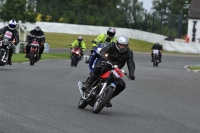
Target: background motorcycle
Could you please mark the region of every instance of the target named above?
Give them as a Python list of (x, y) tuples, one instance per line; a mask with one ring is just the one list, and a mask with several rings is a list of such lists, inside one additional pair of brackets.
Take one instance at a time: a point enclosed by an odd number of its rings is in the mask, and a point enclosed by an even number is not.
[(0, 66), (5, 66), (6, 65), (8, 60), (9, 48), (15, 45), (13, 45), (11, 40), (10, 42), (9, 39), (5, 38), (4, 37), (2, 41), (0, 41)]
[(39, 43), (35, 40), (34, 39), (30, 45), (31, 49), (30, 47), (30, 53), (29, 57), (30, 61), (30, 65), (34, 65), (36, 61), (37, 62), (39, 59), (39, 47), (40, 49)]
[(124, 70), (119, 69), (117, 66), (118, 65), (113, 65), (109, 62), (102, 61), (102, 63), (105, 63), (111, 65), (112, 68), (113, 69), (103, 74), (94, 82), (90, 88), (85, 91), (82, 90), (83, 83), (84, 84), (86, 83), (82, 82), (78, 82), (78, 87), (81, 94), (81, 97), (79, 101), (78, 106), (80, 109), (84, 109), (88, 104), (92, 107), (93, 107), (93, 113), (98, 114), (107, 104), (110, 100), (111, 99), (116, 87), (115, 83), (112, 81), (114, 81), (119, 78), (122, 78), (125, 74), (128, 78), (128, 79), (132, 81), (133, 82), (129, 77), (127, 73), (124, 73)]
[(152, 59), (153, 63), (154, 64), (152, 65), (157, 67), (159, 63), (159, 50), (153, 50), (153, 61)]
[(104, 42), (106, 43), (101, 43), (98, 45), (96, 45), (98, 46), (94, 48), (93, 51), (91, 58), (89, 62), (89, 64), (90, 74), (91, 74), (94, 68), (100, 64), (101, 60), (100, 56), (99, 56), (101, 49), (109, 44), (109, 42)]
[(79, 61), (81, 57), (81, 47), (73, 47), (70, 53), (71, 53), (71, 67), (77, 67)]

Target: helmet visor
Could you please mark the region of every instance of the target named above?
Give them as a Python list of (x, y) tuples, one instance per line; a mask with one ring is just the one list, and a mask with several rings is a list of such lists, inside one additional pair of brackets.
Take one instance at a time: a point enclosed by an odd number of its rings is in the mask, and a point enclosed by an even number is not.
[(108, 31), (108, 35), (111, 37), (114, 37), (115, 33), (109, 32)]
[(9, 26), (11, 29), (15, 29), (16, 27), (16, 25), (14, 24), (9, 24)]
[(78, 39), (79, 43), (80, 42), (84, 39)]
[(119, 52), (125, 52), (127, 50), (128, 46), (129, 45), (125, 45), (123, 44), (117, 43), (118, 48)]

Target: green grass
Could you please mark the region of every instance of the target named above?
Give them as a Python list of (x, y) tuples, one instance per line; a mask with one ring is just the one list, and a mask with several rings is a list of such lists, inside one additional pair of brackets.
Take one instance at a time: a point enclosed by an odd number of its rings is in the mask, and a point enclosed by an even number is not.
[[(50, 48), (69, 48), (69, 45), (75, 40), (76, 40), (79, 35), (59, 33), (45, 33), (46, 41), (47, 42), (49, 43)], [(150, 50), (153, 44), (148, 42), (132, 39), (130, 39), (129, 48), (130, 46), (131, 50), (139, 52), (150, 52)], [(83, 36), (83, 40), (85, 41), (87, 49), (91, 49), (92, 47), (92, 40), (94, 40), (97, 36), (84, 35), (80, 35)]]
[(189, 66), (188, 68), (191, 70), (199, 70), (200, 72), (200, 66)]
[[(57, 33), (45, 33), (46, 41), (47, 42), (49, 43), (50, 48), (69, 48), (69, 45), (80, 36), (80, 35), (71, 34)], [(92, 48), (92, 41), (96, 36), (81, 35), (82, 36), (87, 48), (90, 49)]]
[(130, 39), (130, 41), (129, 46), (131, 50), (138, 52), (151, 52), (151, 48), (153, 45), (153, 43), (151, 43), (144, 41), (134, 39)]
[[(52, 54), (54, 53), (45, 53), (41, 55), (43, 56), (42, 57), (41, 60), (50, 59), (69, 59), (69, 53), (58, 53)], [(21, 53), (19, 54), (13, 54), (12, 61), (13, 62), (19, 62), (17, 63), (24, 62), (28, 62), (29, 61), (26, 57), (25, 59), (25, 54)]]

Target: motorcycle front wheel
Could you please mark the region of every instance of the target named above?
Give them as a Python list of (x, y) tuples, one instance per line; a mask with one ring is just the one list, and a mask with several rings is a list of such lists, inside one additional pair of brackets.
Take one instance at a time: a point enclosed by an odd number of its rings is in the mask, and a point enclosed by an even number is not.
[(155, 68), (156, 64), (156, 57), (154, 55), (153, 60), (153, 65)]
[(4, 54), (4, 53), (1, 49), (0, 52), (0, 65), (3, 65), (3, 62), (1, 62), (2, 58)]
[(157, 67), (159, 62), (156, 62), (155, 66)]
[(76, 67), (77, 63), (76, 65), (77, 56), (74, 54), (70, 55), (72, 56), (71, 59), (71, 67)]
[(159, 59), (157, 55), (155, 59), (156, 60), (155, 63), (156, 61), (155, 66), (157, 67), (159, 63)]
[(35, 56), (34, 58), (35, 53), (36, 52), (32, 51), (30, 53), (30, 65), (34, 65), (35, 61)]
[(93, 107), (93, 112), (94, 114), (98, 114), (105, 106), (110, 100), (114, 92), (114, 87), (110, 86), (111, 87), (107, 88), (107, 90), (97, 98), (95, 103)]

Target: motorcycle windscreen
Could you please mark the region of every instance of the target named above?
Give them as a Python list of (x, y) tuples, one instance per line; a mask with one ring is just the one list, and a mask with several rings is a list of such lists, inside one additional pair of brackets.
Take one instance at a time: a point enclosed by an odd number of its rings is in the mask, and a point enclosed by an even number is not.
[(100, 78), (105, 79), (109, 76), (111, 72), (110, 71), (103, 73), (100, 77)]

